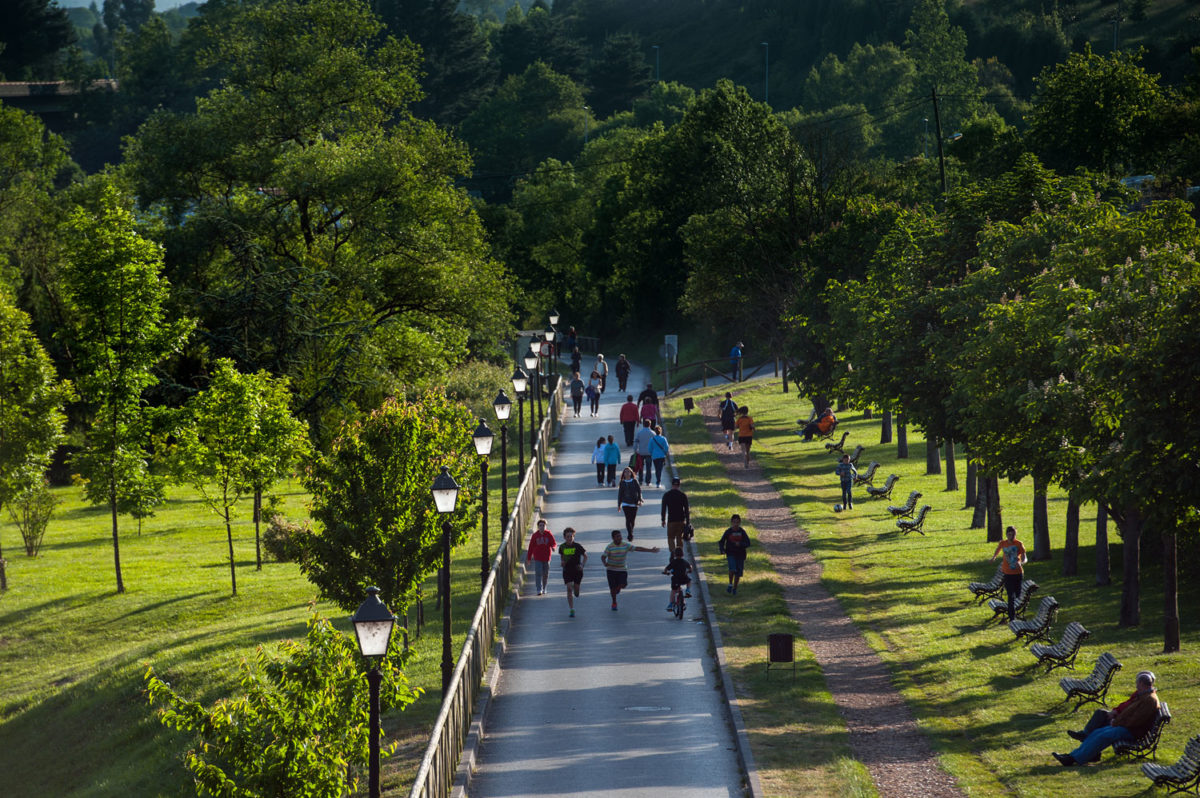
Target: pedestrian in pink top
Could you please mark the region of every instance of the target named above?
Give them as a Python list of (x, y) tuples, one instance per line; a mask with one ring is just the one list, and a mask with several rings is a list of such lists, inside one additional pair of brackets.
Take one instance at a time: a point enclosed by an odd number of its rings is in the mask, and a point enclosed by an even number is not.
[(547, 529), (545, 520), (540, 519), (537, 523), (537, 528), (531, 535), (527, 549), (526, 564), (532, 562), (534, 566), (534, 582), (539, 596), (546, 592), (549, 572), (549, 565), (553, 551), (557, 545), (556, 541), (551, 531)]

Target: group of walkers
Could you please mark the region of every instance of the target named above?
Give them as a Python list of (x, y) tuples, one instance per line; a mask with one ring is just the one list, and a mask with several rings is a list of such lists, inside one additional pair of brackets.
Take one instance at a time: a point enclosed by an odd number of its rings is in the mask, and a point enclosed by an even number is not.
[[(631, 552), (658, 553), (660, 547), (634, 544), (637, 513), (644, 504), (643, 488), (652, 483), (661, 490), (662, 474), (671, 449), (660, 422), (659, 397), (649, 382), (639, 395), (627, 394), (619, 413), (626, 447), (632, 450), (618, 480), (617, 472), (622, 460), (622, 449), (614, 435), (598, 436), (591, 457), (598, 487), (615, 487), (617, 510), (624, 518), (624, 532), (615, 528), (600, 558), (605, 568), (613, 612), (618, 610), (618, 595), (628, 584), (628, 558)], [(570, 617), (574, 617), (588, 555), (572, 527), (563, 528), (563, 543), (558, 545), (544, 519), (539, 521), (527, 548), (526, 561), (533, 568), (535, 589), (539, 596), (547, 592), (549, 569), (555, 547), (559, 552)], [(679, 477), (674, 477), (660, 501), (660, 523), (666, 532), (666, 547), (669, 557), (662, 573), (671, 577), (671, 595), (667, 610), (672, 611), (690, 592), (692, 566), (684, 556), (684, 542), (691, 538), (690, 507)], [(599, 354), (588, 384), (579, 377), (577, 347), (572, 350), (573, 378), (567, 386), (578, 418), (585, 397), (591, 401), (591, 417), (596, 417), (608, 374), (608, 365)], [(736, 514), (717, 544), (726, 561), (729, 573), (728, 593), (736, 595), (750, 541)], [(725, 400), (730, 409), (730, 429), (738, 429), (738, 439), (748, 458), (754, 427), (747, 408), (738, 408), (728, 393)], [(621, 392), (625, 392), (631, 368), (623, 353), (614, 366)]]

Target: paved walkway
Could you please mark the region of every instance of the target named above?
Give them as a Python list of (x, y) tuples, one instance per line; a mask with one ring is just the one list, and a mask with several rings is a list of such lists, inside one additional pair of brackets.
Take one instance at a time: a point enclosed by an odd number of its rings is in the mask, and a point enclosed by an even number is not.
[[(515, 608), (499, 681), (486, 722), (476, 771), (468, 792), (474, 798), (509, 796), (604, 796), (660, 798), (743, 795), (742, 782), (709, 647), (695, 598), (682, 621), (667, 613), (670, 580), (660, 573), (666, 562), (665, 533), (659, 523), (660, 489), (648, 488), (635, 531), (635, 544), (663, 548), (659, 553), (630, 553), (629, 586), (620, 594), (619, 611), (612, 612), (601, 555), (613, 529), (624, 528), (613, 488), (597, 488), (590, 456), (598, 436), (612, 434), (629, 460), (616, 412), (624, 401), (612, 376), (597, 419), (589, 418), (586, 401), (581, 418), (567, 418), (547, 487), (544, 517), (560, 542), (563, 527), (574, 526), (589, 556), (575, 617), (570, 619), (556, 554), (547, 595), (538, 597), (529, 579)], [(627, 386), (635, 396), (645, 384), (644, 372), (635, 369)]]

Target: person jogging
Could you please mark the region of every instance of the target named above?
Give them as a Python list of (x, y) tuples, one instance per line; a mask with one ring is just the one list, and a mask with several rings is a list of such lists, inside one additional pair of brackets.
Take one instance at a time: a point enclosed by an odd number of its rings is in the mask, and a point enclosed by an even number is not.
[(719, 404), (719, 410), (721, 426), (727, 445), (727, 449), (732, 449), (733, 438), (736, 427), (736, 415), (738, 410), (738, 406), (732, 398), (731, 392), (726, 392), (725, 399)]
[(754, 420), (749, 414), (748, 406), (743, 405), (738, 411), (738, 416), (736, 422), (738, 433), (738, 441), (744, 452), (745, 462), (746, 469), (750, 466), (750, 453), (755, 427)]
[(655, 553), (659, 551), (658, 547), (646, 547), (636, 546), (629, 542), (623, 542), (620, 530), (612, 530), (612, 541), (605, 549), (601, 557), (606, 569), (606, 573), (612, 601), (611, 610), (618, 611), (617, 595), (628, 584), (627, 563), (628, 552), (637, 551)]
[(567, 591), (567, 599), (569, 607), (569, 617), (575, 617), (574, 598), (579, 596), (584, 566), (587, 560), (587, 556), (585, 548), (574, 540), (575, 530), (569, 526), (563, 529), (564, 540), (559, 549), (564, 581)]

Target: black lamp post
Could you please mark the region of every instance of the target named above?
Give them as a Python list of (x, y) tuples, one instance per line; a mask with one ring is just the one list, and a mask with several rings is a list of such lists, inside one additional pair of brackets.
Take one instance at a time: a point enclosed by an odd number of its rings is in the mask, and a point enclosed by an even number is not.
[(362, 656), (372, 659), (372, 667), (367, 673), (369, 688), (369, 798), (380, 798), (380, 688), (382, 677), (378, 667), (379, 659), (386, 656), (396, 619), (379, 598), (379, 588), (371, 586), (367, 589), (368, 596), (351, 619)]
[(501, 530), (502, 536), (507, 527), (509, 517), (507, 467), (507, 421), (511, 413), (511, 402), (502, 388), (493, 402), (493, 406), (497, 419), (501, 424), (501, 450), (502, 464), (501, 481), (502, 497), (501, 520)]
[(484, 421), (481, 421), (473, 434), (473, 440), (476, 451), (480, 456), (481, 482), (481, 590), (486, 584), (490, 563), (488, 553), (488, 483), (487, 478), (489, 462), (488, 458), (492, 447), (494, 436)]
[(524, 397), (529, 380), (528, 375), (518, 367), (513, 373), (511, 379), (515, 392), (518, 398), (518, 452), (519, 458), (518, 485), (523, 478), (525, 469), (524, 462), (523, 413)]
[(446, 696), (453, 672), (453, 662), (451, 652), (451, 608), (450, 575), (451, 537), (453, 529), (449, 516), (455, 511), (459, 487), (446, 466), (442, 466), (441, 472), (432, 485), (431, 490), (437, 511), (443, 518), (442, 524), (443, 540), (443, 609), (442, 686), (443, 699)]
[(535, 338), (523, 360), (527, 372), (532, 373), (534, 381), (530, 395), (531, 406), (530, 457), (531, 462), (535, 456), (534, 408), (532, 403), (536, 394), (537, 400), (537, 417), (536, 427), (542, 423), (541, 412), (540, 373), (538, 347), (539, 340)]
[(557, 334), (552, 322), (550, 326), (543, 331), (543, 338), (549, 346), (549, 361), (547, 370), (548, 374), (547, 387), (548, 390), (547, 395), (554, 389), (557, 381), (557, 372), (554, 366), (555, 362), (554, 358), (555, 346), (554, 344)]

